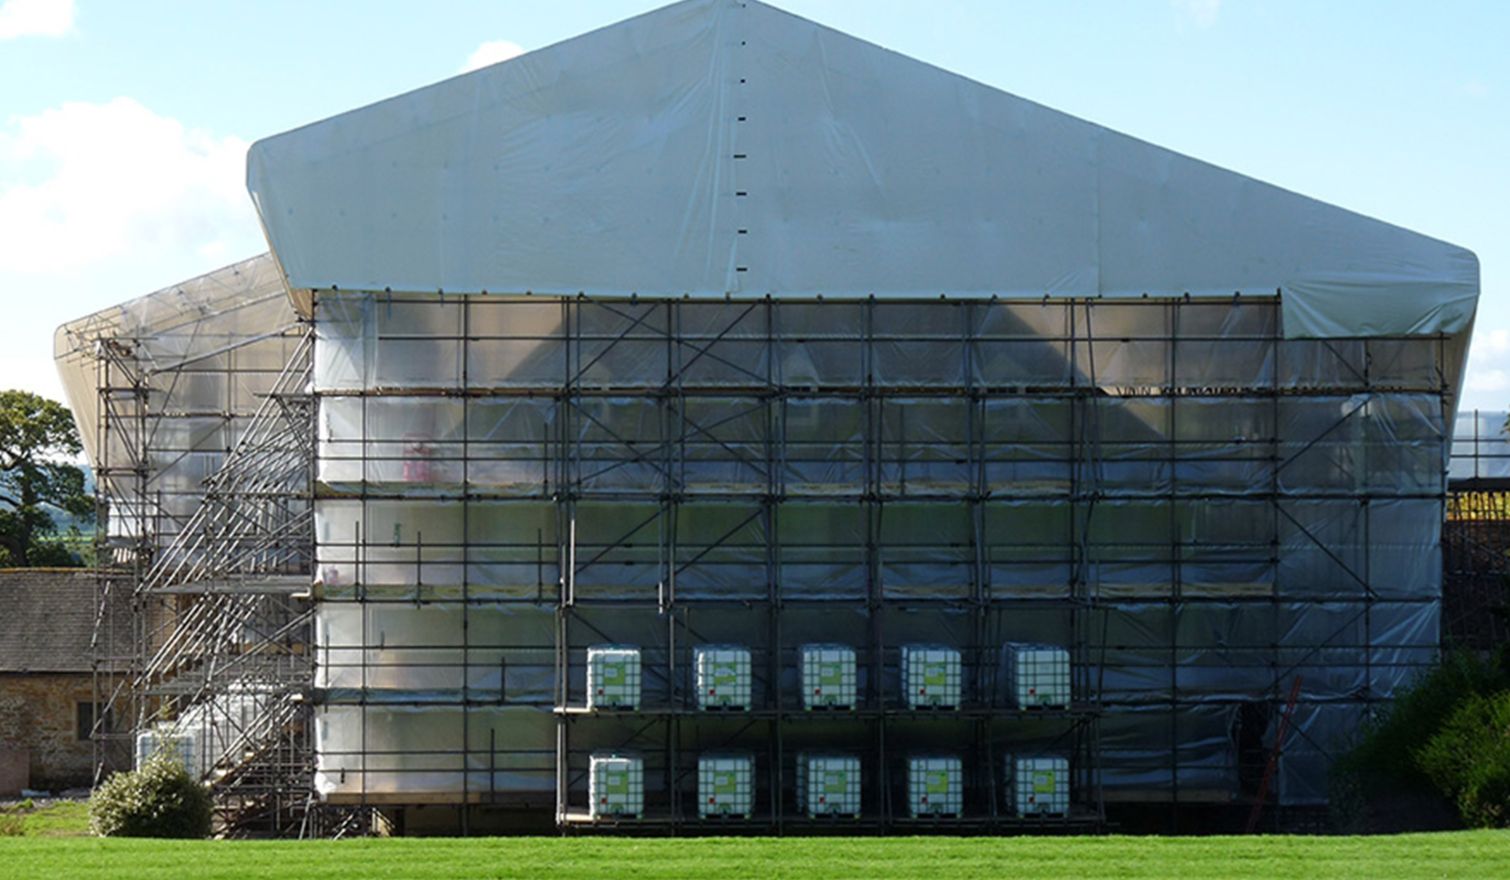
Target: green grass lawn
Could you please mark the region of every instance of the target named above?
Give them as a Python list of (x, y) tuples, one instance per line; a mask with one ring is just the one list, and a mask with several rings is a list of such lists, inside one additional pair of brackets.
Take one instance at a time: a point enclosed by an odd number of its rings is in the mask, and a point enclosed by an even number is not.
[(300, 880), (304, 878), (637, 878), (988, 878), (992, 880), (1097, 877), (1333, 877), (1358, 878), (1477, 877), (1510, 878), (1510, 832), (1458, 832), (1377, 837), (1207, 837), (963, 838), (611, 839), (607, 838), (373, 839), (326, 842), (198, 842), (21, 837), (0, 839), (0, 876), (22, 878), (261, 878)]
[[(0, 833), (30, 837), (79, 837), (88, 835), (88, 819), (87, 804), (82, 801), (62, 801), (36, 807), (26, 804), (0, 807)], [(0, 869), (0, 877), (5, 874)]]

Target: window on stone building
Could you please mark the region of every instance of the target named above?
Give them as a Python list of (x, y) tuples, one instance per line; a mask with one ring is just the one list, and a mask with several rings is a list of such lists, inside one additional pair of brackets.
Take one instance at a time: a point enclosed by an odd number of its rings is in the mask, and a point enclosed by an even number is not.
[(104, 712), (104, 727), (107, 732), (110, 728), (110, 720), (108, 712), (103, 704), (86, 701), (81, 701), (76, 704), (76, 736), (79, 741), (91, 739), (97, 718)]

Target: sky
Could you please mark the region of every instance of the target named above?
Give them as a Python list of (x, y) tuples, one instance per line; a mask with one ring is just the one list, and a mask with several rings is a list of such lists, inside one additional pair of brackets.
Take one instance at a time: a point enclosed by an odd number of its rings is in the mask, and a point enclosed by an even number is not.
[[(0, 0), (0, 295), (7, 306), (0, 324), (0, 384), (62, 398), (50, 351), (56, 325), (267, 250), (243, 183), (245, 151), (253, 141), (594, 29), (662, 5), (654, 0), (410, 0)], [(784, 9), (1062, 111), (1301, 193), (1469, 248), (1480, 256), (1483, 288), (1463, 401), (1467, 408), (1510, 409), (1510, 51), (1510, 3), (1443, 0), (1433, 3), (1380, 0), (1078, 0), (776, 0)]]

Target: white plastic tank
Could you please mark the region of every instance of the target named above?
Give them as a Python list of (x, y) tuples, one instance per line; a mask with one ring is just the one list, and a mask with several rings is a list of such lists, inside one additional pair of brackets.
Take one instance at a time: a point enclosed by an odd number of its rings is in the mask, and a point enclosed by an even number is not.
[(796, 769), (796, 790), (798, 811), (809, 817), (831, 816), (842, 817), (859, 817), (862, 811), (861, 792), (861, 767), (859, 758), (854, 755), (822, 753), (798, 753)]
[(602, 752), (590, 755), (589, 780), (590, 815), (593, 819), (642, 816), (644, 808), (644, 773), (643, 760), (638, 756), (619, 753)]
[(1066, 707), (1071, 703), (1071, 674), (1069, 653), (1066, 649), (1051, 645), (1011, 642), (1004, 645), (1002, 651), (1002, 667), (1007, 684), (1009, 705), (1017, 708)]
[(805, 644), (799, 648), (800, 677), (803, 709), (810, 710), (820, 708), (854, 708), (858, 703), (856, 654), (851, 646), (840, 644)]
[(960, 816), (963, 812), (963, 780), (961, 759), (952, 755), (914, 755), (907, 759), (907, 800), (909, 815), (915, 818), (935, 816)]
[(1009, 757), (1006, 763), (1005, 789), (1007, 794), (1009, 812), (1018, 816), (1068, 816), (1070, 806), (1068, 759), (1062, 756)]
[(754, 757), (747, 753), (708, 753), (698, 757), (698, 813), (701, 818), (720, 817), (734, 817), (747, 818), (753, 813), (754, 799)]
[(587, 706), (591, 709), (638, 709), (641, 702), (641, 653), (638, 647), (630, 645), (606, 644), (589, 647), (587, 653)]
[(173, 724), (159, 724), (138, 733), (135, 740), (135, 766), (140, 769), (151, 758), (161, 755), (173, 760), (185, 769), (192, 778), (200, 779), (203, 773), (200, 764), (198, 738), (193, 730), (178, 730)]
[(901, 647), (901, 676), (905, 705), (910, 709), (943, 708), (958, 708), (961, 704), (963, 688), (961, 656), (959, 651), (948, 646), (911, 644)]
[(749, 710), (752, 705), (752, 674), (751, 653), (747, 647), (736, 645), (702, 645), (694, 648), (695, 685), (697, 707), (702, 710), (716, 709)]

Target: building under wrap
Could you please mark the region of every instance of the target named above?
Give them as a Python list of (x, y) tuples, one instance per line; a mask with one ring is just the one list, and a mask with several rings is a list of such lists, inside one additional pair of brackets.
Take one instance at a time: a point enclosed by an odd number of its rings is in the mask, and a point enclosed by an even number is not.
[[(210, 493), (218, 509), (253, 504), (262, 525), (252, 538), (223, 524), (157, 552), (142, 589), (207, 595), (300, 583), (302, 611), (280, 610), (271, 655), (314, 663), (248, 663), (236, 690), (200, 686), (198, 700), (296, 692), (298, 709), (246, 727), (309, 748), (307, 769), (284, 774), (340, 808), (378, 809), (406, 830), (567, 825), (796, 829), (839, 822), (889, 828), (1019, 828), (1101, 821), (1107, 803), (1308, 805), (1325, 802), (1327, 766), (1360, 724), (1437, 655), (1441, 601), (1441, 544), (1449, 434), (1478, 292), (1477, 260), (1468, 251), (1302, 197), (1075, 119), (751, 1), (692, 0), (254, 144), (247, 178), (287, 294), (313, 343), (293, 346), (260, 422)], [(1021, 645), (1066, 650), (1070, 699), (1040, 706), (1023, 700)], [(748, 704), (709, 708), (699, 648), (748, 658)], [(810, 647), (853, 651), (852, 694), (813, 709)], [(748, 809), (708, 818), (703, 758), (748, 770)], [(938, 684), (952, 696), (922, 707), (909, 688), (918, 645), (958, 661)], [(815, 816), (809, 782), (819, 773), (847, 773), (842, 816)], [(1027, 773), (1058, 775), (1050, 815), (1029, 814), (1019, 798)], [(916, 817), (914, 768), (933, 768), (949, 810)], [(306, 464), (277, 471), (279, 492), (240, 492), (303, 441)], [(88, 379), (68, 385), (83, 430)], [(169, 688), (179, 663), (141, 679)], [(241, 552), (201, 561), (216, 540)], [(283, 314), (245, 337), (282, 333)]]

